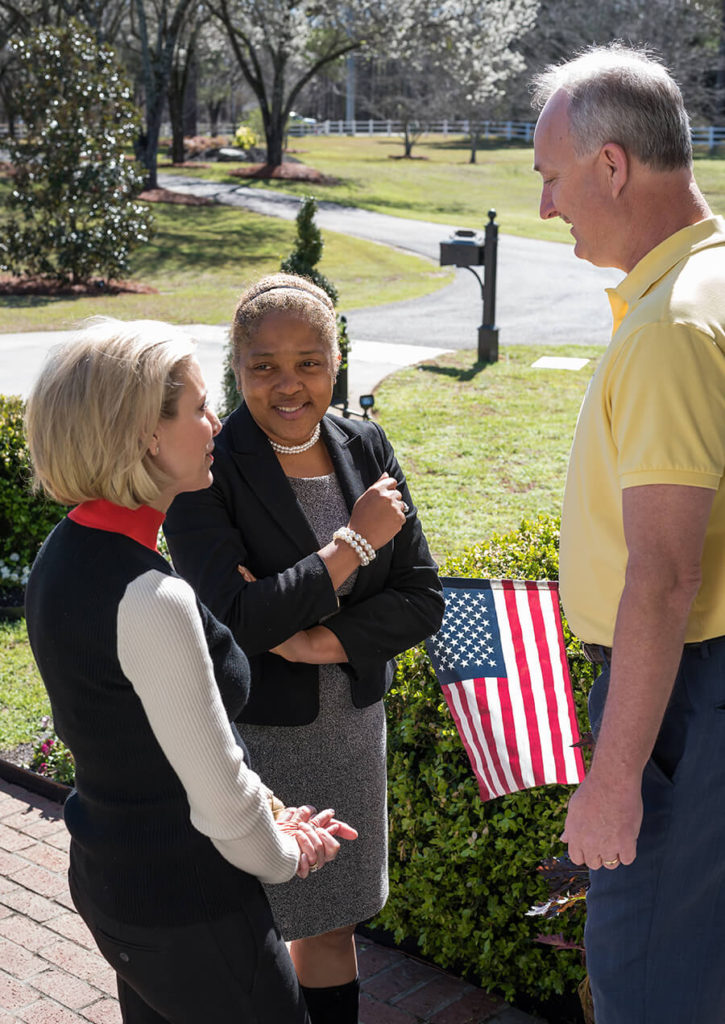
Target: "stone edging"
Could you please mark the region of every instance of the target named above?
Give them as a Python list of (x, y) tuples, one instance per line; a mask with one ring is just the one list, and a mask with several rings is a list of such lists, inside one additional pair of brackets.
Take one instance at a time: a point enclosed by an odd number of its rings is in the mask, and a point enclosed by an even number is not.
[(49, 799), (62, 805), (71, 791), (71, 787), (0, 758), (0, 777), (6, 781), (22, 787), (31, 792)]

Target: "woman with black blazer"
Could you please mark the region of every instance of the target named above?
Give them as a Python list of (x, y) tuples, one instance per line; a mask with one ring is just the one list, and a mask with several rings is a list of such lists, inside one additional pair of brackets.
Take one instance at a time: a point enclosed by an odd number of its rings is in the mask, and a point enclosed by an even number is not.
[(382, 429), (373, 422), (355, 422), (327, 414), (339, 358), (335, 312), (327, 294), (306, 279), (279, 273), (259, 282), (239, 299), (232, 330), (235, 374), (244, 402), (227, 420), (216, 441), (213, 487), (176, 498), (164, 525), (174, 564), (216, 616), (226, 623), (251, 660), (251, 696), (239, 721), (243, 735), (262, 774), (289, 804), (302, 789), (307, 800), (329, 800), (341, 818), (354, 822), (360, 838), (304, 890), (291, 883), (268, 893), (283, 935), (291, 942), (291, 952), (313, 1022), (357, 1023), (358, 985), (353, 933), (356, 924), (380, 911), (388, 894), (384, 694), (391, 684), (395, 656), (437, 630), (443, 615), (441, 588), (405, 479)]

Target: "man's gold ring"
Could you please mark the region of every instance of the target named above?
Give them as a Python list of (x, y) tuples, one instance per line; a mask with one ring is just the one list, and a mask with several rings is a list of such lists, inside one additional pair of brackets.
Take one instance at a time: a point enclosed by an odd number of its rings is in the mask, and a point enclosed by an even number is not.
[(617, 855), (613, 860), (603, 860), (604, 866), (610, 867), (614, 866), (619, 863), (620, 859)]
[(320, 864), (310, 865), (309, 872), (312, 873), (318, 871), (320, 868)]

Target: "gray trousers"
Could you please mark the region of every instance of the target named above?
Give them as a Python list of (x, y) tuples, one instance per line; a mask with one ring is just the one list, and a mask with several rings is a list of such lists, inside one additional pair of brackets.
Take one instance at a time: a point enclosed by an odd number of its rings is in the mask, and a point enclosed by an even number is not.
[[(652, 756), (643, 775), (644, 818), (633, 865), (593, 871), (587, 901), (586, 950), (597, 1024), (725, 1024), (725, 639), (720, 639), (685, 649), (671, 699)], [(590, 718), (595, 735), (601, 721), (609, 679), (607, 667), (594, 683), (589, 702)]]

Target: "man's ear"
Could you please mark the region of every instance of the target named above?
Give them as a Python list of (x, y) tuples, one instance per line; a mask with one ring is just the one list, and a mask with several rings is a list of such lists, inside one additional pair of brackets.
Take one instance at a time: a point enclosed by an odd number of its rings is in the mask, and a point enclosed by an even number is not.
[(627, 182), (630, 168), (628, 155), (622, 146), (616, 143), (607, 143), (601, 148), (600, 158), (603, 162), (612, 198), (617, 198)]

